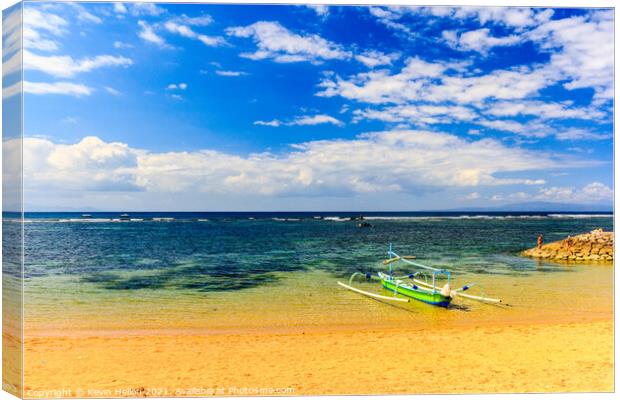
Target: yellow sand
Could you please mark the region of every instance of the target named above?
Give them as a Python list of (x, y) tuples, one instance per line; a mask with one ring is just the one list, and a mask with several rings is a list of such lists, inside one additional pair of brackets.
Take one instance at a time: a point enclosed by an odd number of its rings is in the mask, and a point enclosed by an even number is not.
[(569, 324), (478, 327), (463, 329), (313, 332), (298, 334), (246, 334), (94, 337), (84, 338), (47, 338), (31, 339), (26, 342), (27, 372), (25, 377), (27, 397), (50, 397), (50, 390), (65, 390), (64, 394), (73, 396), (198, 395), (221, 394), (230, 395), (245, 394), (231, 389), (262, 391), (261, 394), (273, 394), (269, 390), (282, 390), (282, 394), (449, 393), (506, 392), (613, 392), (613, 323), (607, 321)]

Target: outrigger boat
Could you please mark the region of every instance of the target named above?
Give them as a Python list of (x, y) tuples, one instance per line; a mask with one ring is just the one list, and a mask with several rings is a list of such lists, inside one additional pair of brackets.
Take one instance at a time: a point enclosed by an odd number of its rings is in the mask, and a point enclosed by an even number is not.
[[(389, 266), (389, 273), (378, 272), (376, 277), (368, 273), (355, 272), (349, 279), (349, 284), (338, 282), (340, 286), (360, 294), (374, 298), (385, 300), (403, 302), (409, 302), (409, 299), (415, 299), (431, 305), (442, 307), (448, 307), (454, 298), (460, 297), (492, 304), (502, 303), (500, 299), (472, 295), (463, 293), (475, 285), (473, 283), (453, 290), (450, 285), (451, 281), (451, 274), (448, 270), (435, 268), (413, 261), (416, 256), (400, 256), (394, 252), (391, 243), (388, 252), (388, 258), (382, 263)], [(365, 275), (367, 279), (379, 279), (384, 288), (392, 292), (393, 296), (387, 296), (362, 290), (352, 286), (354, 278), (361, 275)], [(422, 270), (402, 276), (393, 276), (393, 263), (402, 262)], [(441, 288), (436, 285), (443, 276), (447, 281)], [(406, 298), (397, 297), (398, 293)], [(429, 274), (431, 279), (429, 283)]]

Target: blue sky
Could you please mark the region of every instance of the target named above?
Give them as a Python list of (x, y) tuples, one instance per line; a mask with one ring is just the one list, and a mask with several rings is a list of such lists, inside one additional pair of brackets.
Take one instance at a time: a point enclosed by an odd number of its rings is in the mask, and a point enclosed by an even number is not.
[(4, 107), (17, 101), (18, 56), (23, 52), (25, 104), (24, 150), (25, 200), (27, 209), (204, 210), (412, 210), (491, 206), (529, 201), (611, 204), (613, 196), (613, 14), (612, 10), (503, 8), (294, 6), (36, 2), (24, 4), (23, 51), (11, 46), (20, 31), (10, 29), (19, 14), (4, 12)]

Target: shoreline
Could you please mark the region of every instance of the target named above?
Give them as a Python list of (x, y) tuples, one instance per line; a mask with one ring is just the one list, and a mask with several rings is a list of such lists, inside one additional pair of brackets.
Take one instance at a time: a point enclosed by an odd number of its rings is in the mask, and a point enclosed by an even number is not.
[(513, 317), (496, 320), (483, 319), (466, 322), (461, 321), (450, 325), (442, 323), (434, 324), (431, 328), (418, 324), (407, 325), (403, 323), (389, 325), (357, 324), (328, 324), (265, 327), (247, 326), (214, 327), (204, 328), (158, 328), (134, 329), (60, 330), (29, 329), (25, 334), (25, 340), (50, 338), (56, 339), (65, 338), (69, 339), (102, 337), (196, 336), (257, 335), (255, 336), (272, 335), (319, 334), (361, 332), (369, 333), (376, 332), (401, 332), (422, 331), (426, 329), (434, 329), (441, 330), (478, 328), (483, 326), (489, 328), (502, 328), (520, 326), (535, 326), (598, 323), (602, 322), (613, 321), (613, 311), (605, 312), (578, 311), (582, 317), (567, 318), (564, 316), (555, 318), (551, 317), (543, 319), (539, 316), (527, 318), (521, 313)]

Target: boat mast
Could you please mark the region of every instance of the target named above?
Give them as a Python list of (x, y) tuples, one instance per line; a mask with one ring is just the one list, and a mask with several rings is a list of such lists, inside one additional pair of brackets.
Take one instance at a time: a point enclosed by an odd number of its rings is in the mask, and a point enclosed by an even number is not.
[(390, 260), (389, 265), (389, 274), (391, 278), (392, 276), (392, 257), (393, 259), (392, 252), (392, 244), (390, 241), (389, 245), (388, 258)]

